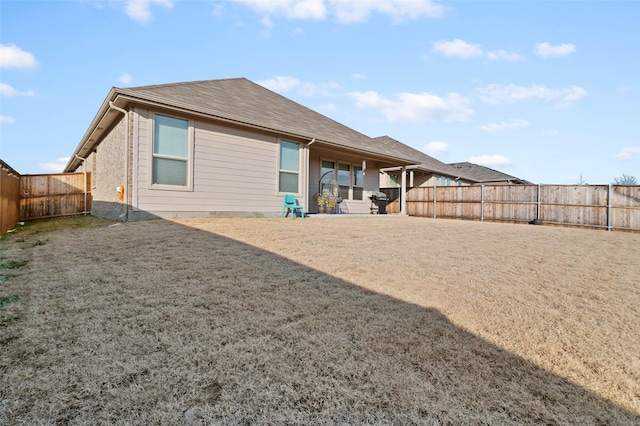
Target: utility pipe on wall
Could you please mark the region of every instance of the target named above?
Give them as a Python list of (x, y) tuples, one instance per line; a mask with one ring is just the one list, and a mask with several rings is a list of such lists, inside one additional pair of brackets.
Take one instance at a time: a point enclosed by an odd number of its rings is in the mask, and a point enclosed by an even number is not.
[(109, 101), (110, 108), (123, 113), (125, 118), (125, 152), (124, 171), (125, 169), (124, 188), (125, 194), (123, 194), (123, 201), (125, 205), (125, 212), (119, 217), (123, 217), (125, 222), (128, 221), (128, 214), (129, 210), (128, 199), (129, 184), (128, 186), (129, 176), (128, 164), (129, 156), (129, 115), (127, 111), (114, 105), (113, 101)]

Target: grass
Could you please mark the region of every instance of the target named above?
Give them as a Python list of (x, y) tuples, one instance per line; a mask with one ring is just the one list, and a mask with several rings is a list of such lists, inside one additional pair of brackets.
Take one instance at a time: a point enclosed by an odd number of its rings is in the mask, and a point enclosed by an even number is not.
[(28, 264), (29, 260), (17, 261), (12, 260), (12, 261), (5, 262), (0, 264), (0, 269), (13, 269), (21, 267), (27, 264)]
[[(42, 219), (25, 222), (6, 233), (0, 236), (0, 241), (15, 241), (22, 242), (40, 234), (45, 235), (51, 232), (74, 229), (89, 228), (102, 226), (114, 222), (89, 216), (78, 215), (59, 218)], [(35, 238), (32, 243), (36, 244), (39, 239)]]
[[(173, 222), (159, 220), (109, 227), (106, 221), (13, 237), (0, 243), (10, 259), (31, 259), (29, 267), (18, 270), (1, 288), (20, 299), (3, 307), (19, 319), (0, 329), (0, 424), (32, 423), (245, 424), (640, 424), (640, 290), (636, 284), (640, 271), (640, 235), (575, 229), (392, 217), (316, 219), (187, 219)], [(47, 245), (34, 245), (34, 240), (46, 237)]]

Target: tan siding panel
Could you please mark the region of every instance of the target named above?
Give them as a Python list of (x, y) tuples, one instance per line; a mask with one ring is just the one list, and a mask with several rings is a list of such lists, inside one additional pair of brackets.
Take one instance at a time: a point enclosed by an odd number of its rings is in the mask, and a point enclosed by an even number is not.
[[(140, 178), (138, 182), (144, 182), (138, 193), (138, 205), (140, 209), (150, 211), (187, 211), (211, 212), (220, 211), (275, 212), (281, 208), (282, 198), (277, 195), (277, 141), (275, 137), (237, 130), (207, 123), (196, 121), (194, 132), (193, 191), (178, 191), (149, 189), (145, 179)], [(144, 142), (140, 131), (140, 162), (149, 162), (149, 141)], [(149, 174), (148, 166), (144, 171)]]

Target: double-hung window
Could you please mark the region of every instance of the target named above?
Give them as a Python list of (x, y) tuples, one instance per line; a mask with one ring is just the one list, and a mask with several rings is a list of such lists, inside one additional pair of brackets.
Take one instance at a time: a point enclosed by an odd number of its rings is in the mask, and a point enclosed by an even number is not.
[(351, 177), (350, 166), (349, 164), (339, 163), (338, 166), (338, 183), (340, 192), (340, 196), (345, 200), (350, 199), (349, 194), (351, 183)]
[(361, 201), (364, 197), (364, 171), (361, 165), (351, 164), (347, 162), (325, 160), (321, 160), (321, 184), (323, 185), (332, 180), (337, 183), (340, 197), (346, 200), (356, 200)]
[(189, 183), (188, 175), (189, 165), (189, 121), (171, 117), (156, 114), (154, 118), (153, 149), (152, 180), (152, 184), (188, 187)]
[(363, 200), (363, 196), (364, 176), (363, 170), (361, 166), (353, 165), (353, 200)]
[(300, 145), (297, 143), (281, 140), (280, 141), (280, 151), (279, 174), (279, 192), (284, 193), (299, 193), (299, 188), (300, 155)]

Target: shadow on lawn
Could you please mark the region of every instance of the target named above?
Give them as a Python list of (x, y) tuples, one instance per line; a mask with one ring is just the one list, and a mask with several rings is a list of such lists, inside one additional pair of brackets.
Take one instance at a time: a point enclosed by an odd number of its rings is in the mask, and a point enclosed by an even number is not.
[(0, 397), (0, 424), (24, 421), (170, 423), (242, 423), (541, 424), (631, 424), (640, 422), (640, 417), (530, 363), (451, 324), (441, 312), (408, 304), (364, 289), (269, 252), (220, 236), (161, 219), (117, 226), (74, 230), (67, 245), (54, 237), (46, 247), (33, 246), (33, 259), (26, 273), (8, 282), (20, 291), (24, 310), (20, 320), (0, 333), (16, 335), (1, 348), (3, 382)]

